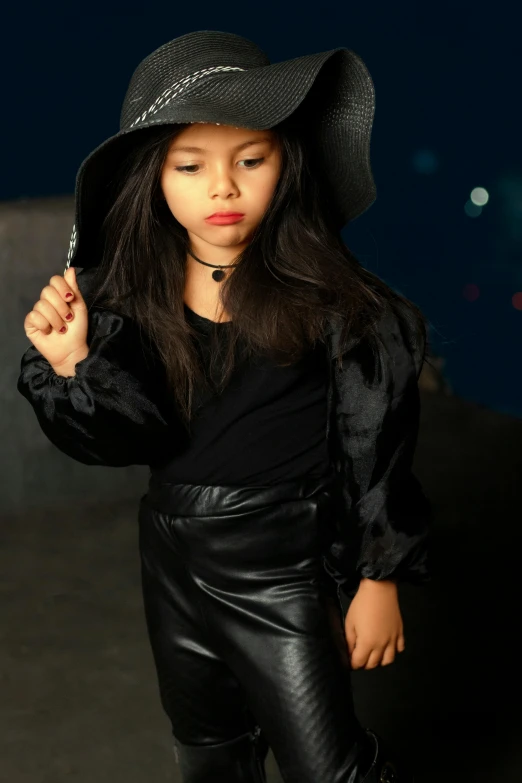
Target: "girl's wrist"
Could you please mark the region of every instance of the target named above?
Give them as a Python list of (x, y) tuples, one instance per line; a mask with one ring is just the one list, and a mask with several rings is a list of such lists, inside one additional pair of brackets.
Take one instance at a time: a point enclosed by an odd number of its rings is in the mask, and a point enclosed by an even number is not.
[(75, 368), (77, 363), (78, 363), (87, 357), (89, 353), (89, 346), (86, 345), (76, 351), (63, 362), (61, 364), (51, 365), (55, 373), (61, 376), (68, 377), (75, 376), (76, 373)]
[(365, 587), (372, 586), (371, 590), (374, 588), (382, 590), (397, 590), (397, 583), (395, 579), (375, 580), (368, 578), (362, 577), (360, 581), (359, 587)]

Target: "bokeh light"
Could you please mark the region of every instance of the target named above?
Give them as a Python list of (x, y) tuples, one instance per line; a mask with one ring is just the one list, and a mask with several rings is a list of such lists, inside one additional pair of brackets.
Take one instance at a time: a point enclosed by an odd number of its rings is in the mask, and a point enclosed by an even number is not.
[(512, 298), (512, 303), (514, 308), (518, 310), (522, 311), (522, 291), (514, 294)]
[(474, 218), (480, 216), (482, 211), (482, 207), (478, 205), (473, 203), (470, 198), (466, 203), (464, 207), (464, 210), (467, 216)]
[(471, 192), (470, 199), (474, 205), (483, 206), (488, 203), (489, 199), (489, 194), (485, 188), (479, 187), (475, 187)]

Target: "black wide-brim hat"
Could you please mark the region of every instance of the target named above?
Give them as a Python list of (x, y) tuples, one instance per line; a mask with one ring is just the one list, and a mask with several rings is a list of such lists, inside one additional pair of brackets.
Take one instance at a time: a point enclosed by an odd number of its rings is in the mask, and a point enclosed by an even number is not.
[(370, 164), (370, 140), (375, 108), (375, 93), (372, 79), (362, 59), (350, 49), (340, 48), (273, 63), (257, 45), (242, 36), (226, 32), (202, 30), (185, 34), (161, 46), (142, 61), (133, 73), (122, 106), (119, 131), (96, 148), (82, 163), (77, 173), (75, 191), (75, 217), (66, 266), (93, 267), (100, 261), (92, 253), (92, 239), (100, 229), (108, 207), (105, 195), (108, 182), (142, 130), (161, 125), (202, 122), (261, 130), (273, 128), (298, 110), (306, 125), (306, 131), (329, 195), (334, 223), (340, 229), (367, 209), (375, 201), (376, 191)]

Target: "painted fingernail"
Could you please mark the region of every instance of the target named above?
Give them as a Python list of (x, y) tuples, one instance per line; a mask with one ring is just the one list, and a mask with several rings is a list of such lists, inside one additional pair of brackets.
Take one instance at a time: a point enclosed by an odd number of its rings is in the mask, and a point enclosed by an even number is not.
[(66, 327), (64, 325), (59, 331), (60, 333), (64, 333), (66, 331)]
[(65, 298), (68, 299), (72, 298), (73, 297), (73, 293), (69, 292), (65, 294)]
[(72, 313), (68, 313), (65, 317), (65, 319), (69, 321), (70, 320), (72, 319), (73, 315)]

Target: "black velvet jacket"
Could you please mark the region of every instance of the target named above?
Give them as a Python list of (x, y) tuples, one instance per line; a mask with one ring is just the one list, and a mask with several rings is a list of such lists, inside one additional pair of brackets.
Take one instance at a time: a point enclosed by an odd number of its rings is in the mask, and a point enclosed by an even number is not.
[[(347, 595), (353, 595), (361, 577), (422, 583), (429, 580), (429, 534), (431, 507), (411, 469), (418, 433), (420, 400), (418, 382), (425, 345), (417, 345), (412, 328), (406, 332), (391, 312), (381, 321), (380, 330), (385, 346), (376, 353), (362, 344), (344, 354), (341, 369), (335, 359), (330, 361), (327, 437), (335, 471), (335, 494), (337, 534), (324, 563)], [(57, 374), (33, 345), (23, 354), (17, 389), (32, 405), (40, 425), (47, 438), (64, 453), (85, 464), (110, 466), (149, 465), (160, 462), (179, 437), (186, 437), (166, 390), (161, 362), (142, 345), (136, 325), (126, 317), (92, 305), (89, 309), (89, 355), (75, 366), (76, 376), (66, 378)], [(89, 306), (89, 271), (77, 272), (78, 285)], [(330, 358), (336, 353), (340, 333), (332, 323), (327, 342)]]

